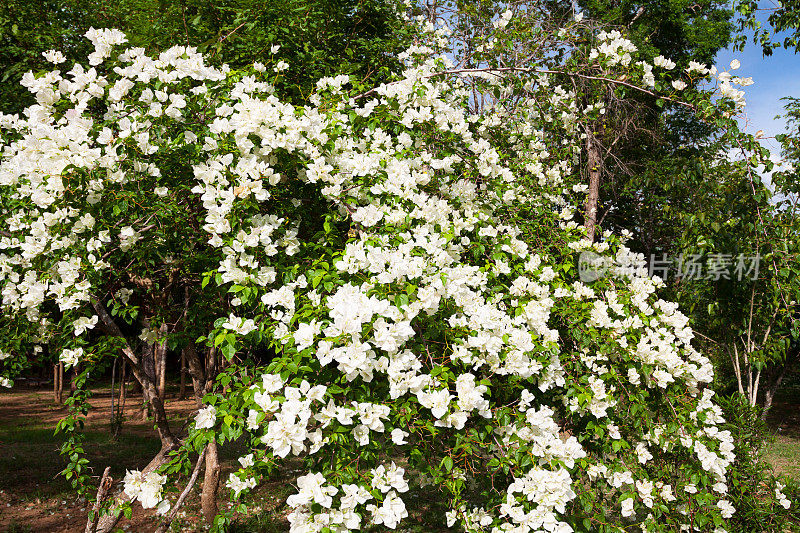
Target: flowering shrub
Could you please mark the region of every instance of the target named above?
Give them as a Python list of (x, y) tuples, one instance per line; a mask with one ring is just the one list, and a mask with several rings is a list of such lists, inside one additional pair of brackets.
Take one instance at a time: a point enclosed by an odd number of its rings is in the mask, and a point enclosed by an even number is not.
[[(254, 487), (279, 459), (301, 455), (307, 468), (288, 500), (292, 532), (361, 530), (371, 524), (396, 529), (409, 514), (403, 496), (411, 490), (442, 490), (451, 509), (441, 520), (469, 531), (617, 531), (626, 529), (723, 531), (736, 510), (726, 495), (734, 445), (709, 387), (713, 365), (692, 347), (688, 318), (655, 294), (660, 280), (648, 278), (643, 260), (613, 234), (593, 243), (573, 218), (576, 192), (574, 156), (581, 133), (575, 126), (579, 113), (602, 113), (601, 105), (583, 109), (557, 73), (531, 72), (505, 76), (495, 70), (441, 73), (453, 67), (424, 45), (406, 53), (407, 69), (397, 81), (364, 92), (344, 76), (321, 79), (309, 105), (295, 106), (275, 98), (269, 79), (287, 69), (285, 62), (247, 72), (210, 68), (192, 48), (174, 47), (153, 58), (136, 48), (113, 52), (125, 37), (112, 29), (88, 32), (95, 47), (88, 64), (22, 79), (38, 100), (23, 117), (1, 116), (4, 148), (0, 172), (3, 228), (0, 274), (4, 312), (24, 315), (48, 333), (42, 336), (68, 365), (91, 365), (119, 346), (97, 341), (98, 322), (108, 326), (103, 302), (134, 324), (136, 291), (152, 290), (136, 268), (169, 271), (176, 263), (196, 261), (205, 274), (199, 285), (211, 294), (225, 295), (213, 326), (201, 340), (229, 358), (268, 343), (277, 355), (256, 379), (240, 365), (229, 366), (217, 380), (227, 391), (209, 394), (181, 448), (199, 453), (208, 442), (245, 438), (251, 447), (227, 482), (234, 499)], [(635, 47), (612, 31), (588, 57), (606, 70), (621, 68), (646, 88), (671, 64), (663, 57), (653, 65), (634, 60)], [(160, 473), (129, 472), (124, 482), (127, 497), (166, 513), (167, 482), (189, 457), (184, 452)], [(499, 95), (523, 94), (512, 109), (501, 104), (469, 114), (470, 93), (459, 74), (472, 77)], [(581, 283), (574, 263), (580, 253), (596, 254), (606, 273), (596, 281)], [(144, 343), (160, 342), (156, 308), (140, 336)], [(534, 247), (524, 239), (517, 223), (525, 219), (537, 229)]]

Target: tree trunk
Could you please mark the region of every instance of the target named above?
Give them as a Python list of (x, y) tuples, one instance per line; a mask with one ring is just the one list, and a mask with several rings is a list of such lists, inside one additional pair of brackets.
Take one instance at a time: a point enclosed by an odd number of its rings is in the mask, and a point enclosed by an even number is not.
[(207, 450), (204, 447), (198, 458), (190, 478), (185, 487), (177, 499), (165, 521), (156, 529), (155, 533), (165, 533), (167, 529), (171, 527), (172, 523), (186, 498), (189, 494), (197, 479), (201, 466), (204, 462), (204, 458)]
[(203, 516), (209, 524), (212, 524), (214, 519), (218, 512), (218, 507), (217, 502), (218, 498), (220, 475), (220, 467), (218, 457), (216, 442), (209, 442), (206, 449), (204, 481), (201, 496), (201, 504)]
[(76, 365), (75, 364), (71, 373), (70, 386), (70, 396), (74, 395), (77, 389), (78, 366)]
[(185, 353), (186, 349), (185, 347), (181, 352), (180, 367), (180, 381), (179, 400), (185, 399), (186, 395), (186, 378), (187, 370), (186, 357)]
[(147, 375), (147, 380), (154, 385), (152, 388), (146, 387), (144, 382), (142, 382), (142, 405), (140, 415), (141, 420), (147, 420), (149, 415), (151, 415), (151, 404), (152, 402), (151, 395), (158, 397), (156, 382), (156, 367), (154, 359), (154, 344), (145, 344), (143, 348), (142, 357), (142, 372)]
[(761, 420), (767, 420), (768, 412), (770, 410), (776, 393), (785, 376), (788, 364), (784, 364), (780, 370), (776, 374), (771, 381), (768, 387), (766, 388), (764, 396), (764, 403), (761, 415)]
[(138, 357), (119, 328), (105, 309), (98, 301), (92, 300), (93, 305), (103, 324), (104, 329), (111, 335), (124, 341), (122, 351), (130, 365), (135, 379), (141, 384), (144, 393), (149, 399), (149, 403), (152, 409), (156, 427), (163, 446), (175, 447), (178, 442), (172, 433), (168, 423), (163, 403), (158, 397), (155, 385), (153, 381), (153, 374), (146, 371), (143, 358)]
[[(157, 375), (157, 387), (159, 397), (163, 403), (165, 400), (166, 376), (166, 366), (167, 344), (165, 339), (161, 341), (154, 346), (154, 359)], [(167, 330), (167, 324), (163, 323), (159, 329), (159, 335), (162, 336), (166, 334)]]
[[(195, 401), (198, 408), (202, 408), (203, 404), (202, 397), (211, 391), (216, 373), (216, 348), (211, 348), (207, 351), (205, 369), (202, 368), (201, 360), (194, 345), (190, 344), (183, 351), (192, 379)], [(220, 474), (220, 468), (216, 442), (210, 442), (206, 449), (204, 479), (201, 496), (201, 506), (204, 517), (211, 524), (218, 511), (217, 503), (219, 490)]]
[(216, 375), (217, 371), (217, 352), (216, 348), (212, 347), (207, 351), (206, 355), (205, 378), (205, 388), (209, 388), (203, 393), (210, 392), (210, 387)]
[(55, 403), (59, 405), (63, 403), (63, 386), (64, 370), (64, 366), (63, 362), (58, 362), (54, 367), (54, 399)]
[[(192, 382), (196, 406), (201, 409), (203, 405), (202, 397), (211, 391), (216, 373), (216, 348), (210, 348), (206, 353), (204, 366), (194, 344), (190, 343), (183, 350), (182, 355), (186, 362)], [(213, 523), (214, 518), (217, 514), (218, 508), (217, 504), (220, 478), (220, 469), (217, 446), (215, 442), (207, 444), (205, 459), (205, 471), (201, 497), (201, 506), (204, 517), (209, 523)]]
[(194, 344), (189, 344), (183, 349), (182, 354), (186, 361), (188, 368), (188, 372), (192, 379), (192, 385), (195, 401), (198, 408), (202, 408), (202, 398), (204, 394), (205, 385), (206, 381), (203, 366), (197, 352)]
[(589, 179), (588, 190), (585, 206), (585, 219), (584, 223), (587, 232), (587, 236), (590, 241), (594, 241), (597, 219), (602, 163), (600, 147), (592, 132), (588, 132), (586, 142), (588, 166), (588, 175)]
[[(143, 393), (147, 395), (152, 410), (156, 428), (161, 442), (161, 449), (158, 453), (142, 471), (144, 474), (155, 470), (170, 460), (169, 452), (179, 447), (179, 442), (172, 433), (163, 404), (158, 396), (152, 373), (145, 370), (145, 359), (138, 357), (117, 325), (101, 303), (92, 298), (92, 304), (99, 318), (106, 333), (123, 341), (122, 352), (130, 366), (135, 380), (141, 384)], [(100, 518), (97, 528), (97, 533), (108, 533), (114, 528), (120, 517), (119, 509)], [(125, 501), (129, 500), (122, 491), (117, 497)]]
[(117, 402), (116, 420), (114, 422), (114, 434), (112, 435), (114, 439), (118, 438), (124, 422), (125, 413), (126, 393), (127, 382), (126, 377), (126, 371), (127, 363), (123, 358), (121, 365), (119, 388), (119, 392)]
[(118, 365), (118, 359), (115, 359), (112, 366), (112, 375), (110, 395), (110, 401), (111, 405), (110, 410), (110, 423), (112, 438), (116, 438), (118, 434), (117, 425), (119, 418), (118, 414), (119, 406), (118, 402), (115, 406), (115, 396), (116, 374), (116, 369)]
[[(98, 521), (95, 531), (98, 533), (110, 533), (114, 528), (121, 517), (121, 513), (118, 507), (112, 509), (111, 513), (101, 516)], [(163, 447), (158, 453), (142, 471), (143, 474), (146, 474), (157, 469), (171, 460), (168, 452), (175, 448), (170, 447)], [(120, 490), (116, 495), (115, 500), (121, 502), (119, 503), (130, 501), (130, 499), (125, 493)]]
[(108, 492), (114, 480), (109, 476), (111, 467), (110, 466), (105, 468), (104, 472), (100, 480), (96, 496), (95, 502), (89, 516), (85, 530), (85, 533), (96, 533), (99, 519), (99, 514), (103, 503), (107, 497)]

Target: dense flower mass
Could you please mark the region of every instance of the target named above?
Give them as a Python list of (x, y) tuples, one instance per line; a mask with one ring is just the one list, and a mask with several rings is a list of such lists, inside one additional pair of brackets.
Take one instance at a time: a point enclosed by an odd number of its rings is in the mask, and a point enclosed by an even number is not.
[[(592, 243), (573, 219), (576, 185), (572, 143), (578, 142), (574, 93), (542, 75), (531, 72), (525, 100), (512, 110), (501, 105), (470, 115), (463, 81), (437, 74), (448, 66), (445, 58), (426, 57), (410, 63), (400, 79), (363, 95), (350, 94), (348, 76), (321, 79), (311, 104), (297, 107), (276, 97), (263, 64), (246, 73), (210, 67), (193, 48), (174, 47), (153, 58), (136, 48), (113, 52), (126, 38), (113, 30), (91, 30), (87, 35), (95, 47), (87, 67), (78, 65), (22, 80), (38, 100), (23, 116), (0, 116), (3, 138), (0, 189), (10, 202), (0, 216), (9, 233), (0, 237), (0, 281), (3, 310), (53, 329), (56, 308), (72, 334), (59, 356), (69, 367), (99, 356), (88, 336), (98, 322), (96, 300), (112, 295), (124, 307), (141, 286), (107, 283), (117, 265), (155, 245), (151, 213), (122, 208), (120, 198), (143, 195), (151, 201), (198, 205), (200, 235), (180, 235), (210, 249), (215, 280), (231, 300), (207, 338), (227, 354), (241, 347), (271, 344), (278, 356), (254, 385), (231, 384), (227, 395), (210, 395), (195, 420), (195, 438), (213, 438), (220, 426), (250, 432), (254, 448), (227, 482), (235, 497), (254, 487), (269, 464), (291, 455), (304, 456), (308, 469), (287, 501), (292, 532), (357, 531), (373, 523), (395, 530), (408, 515), (405, 494), (434, 485), (443, 488), (452, 508), (441, 521), (472, 531), (504, 532), (601, 530), (601, 524), (640, 524), (645, 531), (690, 530), (699, 516), (722, 532), (735, 510), (726, 499), (726, 470), (733, 460), (731, 435), (716, 428), (723, 419), (706, 386), (713, 378), (710, 361), (692, 348), (687, 317), (655, 294), (660, 282), (647, 276), (643, 260), (612, 234)], [(635, 61), (637, 49), (617, 32), (602, 35), (591, 59), (631, 70), (650, 87), (658, 70), (675, 67), (666, 57), (650, 65)], [(163, 503), (163, 474), (128, 472), (124, 492), (147, 508)], [(579, 253), (593, 253), (604, 260), (604, 276), (581, 282), (573, 266)], [(541, 233), (534, 247), (514, 222), (519, 215), (535, 219)], [(157, 329), (146, 327), (141, 341), (158, 343)], [(150, 260), (173, 262), (164, 254)]]

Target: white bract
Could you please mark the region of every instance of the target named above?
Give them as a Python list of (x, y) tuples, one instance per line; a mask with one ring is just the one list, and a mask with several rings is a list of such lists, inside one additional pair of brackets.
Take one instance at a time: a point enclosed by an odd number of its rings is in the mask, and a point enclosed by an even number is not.
[[(450, 496), (451, 510), (441, 521), (490, 532), (572, 531), (570, 512), (590, 488), (605, 495), (593, 510), (602, 518), (641, 516), (648, 526), (678, 529), (685, 524), (685, 508), (725, 519), (735, 511), (727, 501), (698, 508), (693, 493), (711, 494), (733, 460), (731, 436), (715, 427), (723, 421), (706, 385), (713, 379), (710, 361), (692, 348), (688, 318), (655, 294), (660, 282), (648, 277), (643, 259), (610, 234), (593, 244), (572, 217), (580, 172), (573, 159), (579, 140), (576, 94), (535, 73), (525, 83), (530, 90), (513, 111), (499, 102), (479, 115), (468, 113), (469, 95), (462, 80), (437, 74), (448, 65), (421, 46), (408, 52), (408, 69), (396, 80), (361, 96), (348, 92), (349, 76), (323, 78), (309, 105), (296, 106), (278, 99), (262, 64), (245, 74), (209, 67), (193, 48), (174, 47), (153, 58), (140, 49), (113, 50), (125, 37), (115, 30), (91, 30), (87, 35), (96, 46), (88, 65), (23, 79), (38, 101), (21, 117), (4, 115), (0, 191), (21, 207), (0, 214), (10, 236), (0, 236), (0, 283), (3, 309), (37, 322), (53, 305), (68, 316), (72, 333), (85, 343), (98, 318), (88, 311), (104, 293), (127, 307), (135, 290), (104, 285), (112, 269), (159, 246), (148, 216), (115, 216), (105, 210), (119, 194), (147, 190), (157, 206), (189, 196), (199, 205), (201, 233), (182, 235), (210, 255), (216, 283), (231, 295), (208, 338), (230, 358), (238, 349), (270, 344), (278, 356), (250, 387), (234, 383), (195, 416), (195, 430), (217, 430), (224, 425), (252, 433), (255, 445), (226, 483), (236, 497), (258, 484), (255, 468), (290, 455), (302, 455), (314, 469), (297, 479), (297, 492), (289, 498), (291, 531), (356, 531), (375, 523), (395, 530), (409, 514), (403, 499), (410, 489), (436, 483)], [(656, 73), (629, 41), (616, 31), (600, 34), (590, 59), (607, 68), (630, 69), (644, 86), (654, 87)], [(124, 492), (147, 507), (159, 505), (165, 476), (128, 472)], [(573, 269), (578, 254), (588, 250), (603, 260), (604, 278), (580, 283)], [(466, 504), (466, 487), (490, 487), (481, 508)], [(663, 481), (651, 467), (657, 461), (683, 465)], [(60, 352), (68, 367), (81, 361), (85, 351), (79, 346)], [(534, 249), (515, 220), (535, 227), (541, 248)], [(140, 339), (149, 344), (162, 340), (155, 325), (144, 325)], [(505, 91), (503, 75), (474, 73), (489, 85)], [(738, 103), (744, 99), (723, 76), (722, 93)], [(509, 10), (494, 25), (501, 31), (513, 18)], [(675, 63), (661, 56), (653, 64), (668, 71)], [(707, 67), (692, 65), (690, 73), (709, 74)], [(171, 170), (158, 168), (170, 157), (177, 161)], [(175, 258), (159, 257), (166, 269)]]

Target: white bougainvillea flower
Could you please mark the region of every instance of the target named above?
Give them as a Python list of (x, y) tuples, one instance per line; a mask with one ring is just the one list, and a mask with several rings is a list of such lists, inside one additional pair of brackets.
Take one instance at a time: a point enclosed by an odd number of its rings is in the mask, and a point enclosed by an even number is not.
[(209, 429), (213, 428), (216, 422), (216, 408), (212, 405), (206, 407), (199, 410), (195, 418), (195, 427), (198, 429)]

